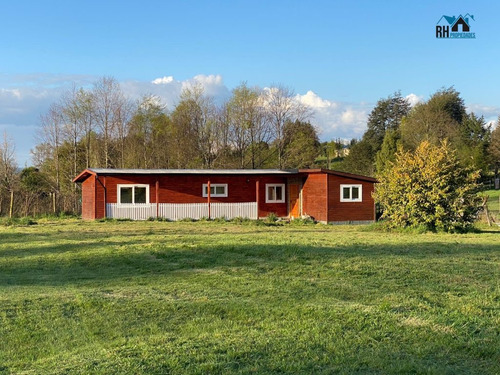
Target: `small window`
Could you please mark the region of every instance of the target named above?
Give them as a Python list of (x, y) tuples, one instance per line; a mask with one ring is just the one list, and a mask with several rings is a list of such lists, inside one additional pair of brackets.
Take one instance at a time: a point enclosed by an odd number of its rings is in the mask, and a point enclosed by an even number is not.
[[(213, 197), (227, 197), (228, 195), (228, 185), (226, 184), (210, 184), (210, 196)], [(208, 184), (203, 184), (203, 188), (202, 191), (203, 197), (208, 197)]]
[(284, 203), (285, 201), (285, 185), (283, 184), (266, 184), (266, 203)]
[(340, 198), (341, 202), (361, 202), (362, 200), (362, 185), (341, 185), (341, 196)]
[(149, 185), (117, 185), (118, 195), (118, 204), (149, 204)]

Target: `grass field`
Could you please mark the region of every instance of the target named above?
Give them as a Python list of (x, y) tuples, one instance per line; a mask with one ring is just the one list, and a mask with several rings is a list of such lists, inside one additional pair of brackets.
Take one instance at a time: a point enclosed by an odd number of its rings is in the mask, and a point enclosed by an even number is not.
[(484, 192), (484, 193), (488, 195), (489, 199), (488, 200), (488, 206), (489, 210), (493, 213), (498, 214), (500, 213), (500, 190), (489, 190)]
[(230, 223), (88, 222), (66, 220), (40, 222), (34, 226), (0, 227), (0, 373), (11, 374), (403, 374), (500, 374), (500, 230), (461, 235), (384, 233), (360, 226), (289, 225), (285, 226), (239, 225)]

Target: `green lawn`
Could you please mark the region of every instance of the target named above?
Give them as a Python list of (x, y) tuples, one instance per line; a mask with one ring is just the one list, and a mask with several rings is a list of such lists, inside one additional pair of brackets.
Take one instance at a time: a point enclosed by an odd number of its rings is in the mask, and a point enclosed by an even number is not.
[(67, 220), (22, 227), (0, 227), (0, 373), (13, 374), (389, 374), (500, 374), (500, 230), (488, 228), (489, 232), (459, 235), (437, 234), (404, 234), (376, 232), (360, 226), (289, 225), (285, 226), (239, 225), (226, 223), (90, 222)]

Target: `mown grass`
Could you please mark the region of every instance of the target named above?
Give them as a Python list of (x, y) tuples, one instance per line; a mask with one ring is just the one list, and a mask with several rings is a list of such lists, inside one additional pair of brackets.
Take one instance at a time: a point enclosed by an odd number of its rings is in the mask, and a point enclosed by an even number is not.
[(255, 374), (361, 374), (500, 374), (500, 230), (462, 235), (385, 233), (352, 226), (297, 225), (271, 226), (232, 223), (96, 222), (40, 220), (37, 225), (0, 227), (0, 373), (45, 374)]

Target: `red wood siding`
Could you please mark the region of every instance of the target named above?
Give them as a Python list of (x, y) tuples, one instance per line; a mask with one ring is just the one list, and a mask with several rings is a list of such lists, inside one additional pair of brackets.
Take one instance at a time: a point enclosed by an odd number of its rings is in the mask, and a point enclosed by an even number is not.
[(87, 220), (91, 220), (95, 219), (95, 176), (91, 176), (85, 180), (82, 184), (82, 219)]
[(95, 217), (96, 219), (103, 218), (106, 216), (106, 210), (105, 206), (106, 202), (105, 201), (106, 197), (104, 185), (105, 183), (105, 176), (104, 178), (99, 176), (97, 176), (95, 184)]
[[(260, 180), (259, 191), (259, 217), (263, 217), (272, 212), (279, 216), (287, 216), (287, 202), (271, 204), (265, 203), (265, 194), (266, 184), (273, 183), (282, 183), (286, 185), (286, 178), (277, 176), (233, 175), (161, 175), (157, 176), (125, 175), (119, 176), (109, 175), (105, 177), (105, 183), (107, 194), (107, 203), (117, 203), (117, 184), (149, 184), (150, 188), (150, 203), (156, 203), (156, 180), (158, 177), (159, 183), (159, 189), (158, 194), (160, 203), (207, 203), (207, 197), (202, 197), (202, 185), (207, 183), (210, 179), (211, 184), (228, 184), (228, 197), (211, 197), (211, 203), (221, 203), (256, 202), (256, 181)], [(104, 177), (100, 176), (101, 182)]]
[(323, 173), (315, 173), (311, 174), (308, 174), (303, 186), (302, 195), (303, 200), (302, 204), (303, 210), (303, 214), (311, 216), (316, 220), (326, 222), (327, 220), (327, 175)]
[[(328, 222), (361, 221), (367, 221), (375, 219), (374, 199), (372, 198), (372, 194), (374, 187), (374, 183), (332, 175), (328, 175)], [(362, 202), (340, 202), (340, 184), (347, 184), (362, 185)]]

